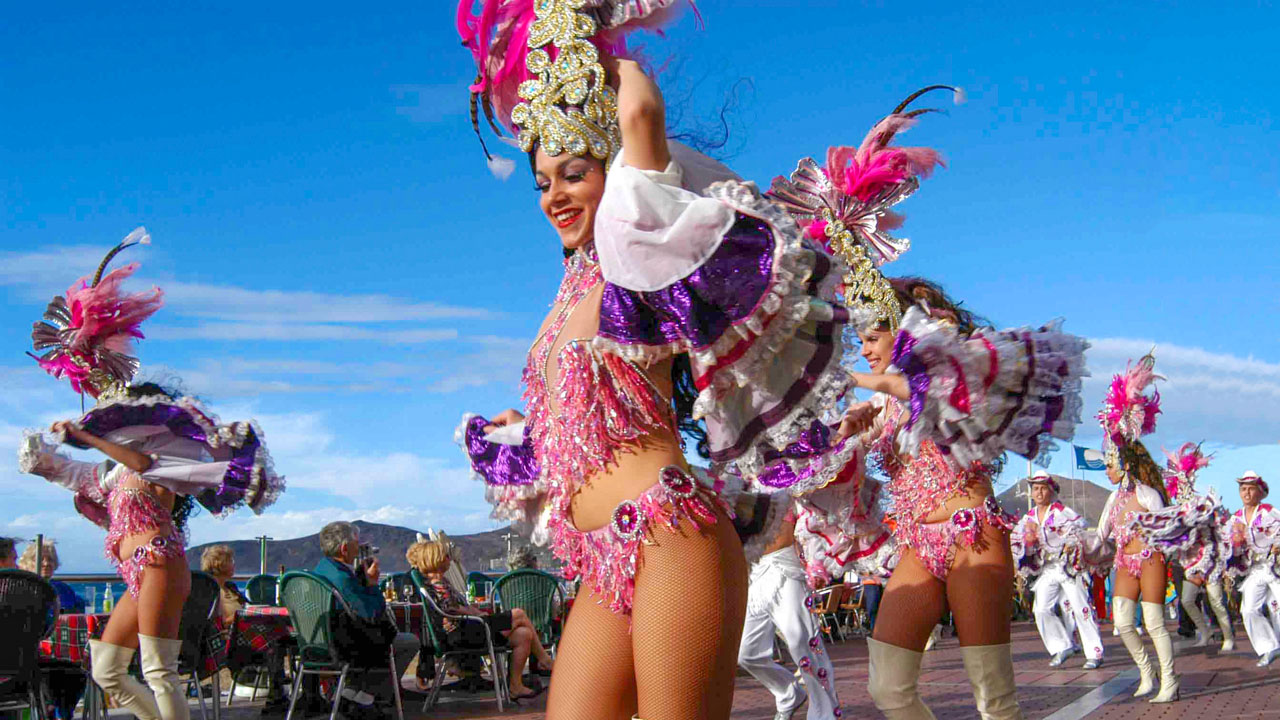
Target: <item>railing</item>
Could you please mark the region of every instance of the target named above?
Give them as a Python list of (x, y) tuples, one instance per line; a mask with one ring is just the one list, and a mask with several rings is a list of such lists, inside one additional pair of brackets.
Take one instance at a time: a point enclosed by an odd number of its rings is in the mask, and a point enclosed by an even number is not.
[[(55, 573), (52, 577), (52, 579), (70, 583), (76, 582), (107, 583), (114, 583), (123, 582), (117, 573), (72, 574)], [(232, 577), (232, 581), (245, 582), (257, 574), (237, 574)]]

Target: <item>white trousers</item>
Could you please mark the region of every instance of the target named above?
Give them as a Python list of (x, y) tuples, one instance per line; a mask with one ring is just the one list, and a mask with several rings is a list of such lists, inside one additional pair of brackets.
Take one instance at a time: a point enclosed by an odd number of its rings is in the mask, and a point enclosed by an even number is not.
[(1260, 656), (1280, 648), (1280, 582), (1268, 567), (1254, 567), (1246, 577), (1241, 586), (1241, 601), (1240, 608), (1247, 635), (1255, 652)]
[[(817, 620), (805, 605), (807, 594), (803, 567), (792, 547), (764, 556), (752, 569), (748, 594), (747, 613), (738, 658), (739, 665), (774, 695), (777, 712), (786, 712), (800, 705), (803, 691), (808, 693), (807, 720), (826, 720), (833, 717), (839, 702), (834, 687), (834, 670), (822, 640)], [(793, 660), (800, 669), (804, 690), (793, 673), (772, 660), (775, 630), (781, 634)]]
[[(1078, 631), (1086, 657), (1093, 659), (1102, 659), (1103, 647), (1094, 613), (1081, 578), (1069, 576), (1059, 565), (1048, 565), (1032, 587), (1034, 594), (1033, 611), (1038, 630), (1049, 654), (1055, 655), (1073, 647), (1073, 635)], [(1059, 603), (1071, 621), (1066, 623), (1054, 612)]]

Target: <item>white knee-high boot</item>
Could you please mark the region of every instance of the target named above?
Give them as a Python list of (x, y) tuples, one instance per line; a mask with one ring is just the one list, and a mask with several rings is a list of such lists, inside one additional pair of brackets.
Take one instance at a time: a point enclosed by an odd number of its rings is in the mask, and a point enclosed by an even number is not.
[(1212, 582), (1207, 585), (1207, 592), (1210, 604), (1218, 623), (1219, 627), (1223, 634), (1223, 642), (1220, 652), (1224, 653), (1233, 652), (1235, 648), (1234, 639), (1234, 632), (1225, 600), (1223, 588), (1220, 582)]
[(122, 707), (130, 711), (141, 720), (161, 720), (161, 714), (152, 691), (145, 685), (129, 674), (129, 667), (135, 653), (134, 649), (90, 639), (91, 669), (93, 680)]
[(972, 688), (979, 716), (984, 720), (1022, 720), (1023, 716), (1017, 701), (1016, 690), (1010, 644), (980, 646), (961, 646), (963, 662)]
[(890, 720), (935, 720), (935, 716), (921, 700), (918, 694), (917, 687), (923, 653), (868, 639), (869, 661), (868, 691), (876, 707)]
[(1164, 622), (1162, 604), (1158, 603), (1143, 602), (1144, 624), (1152, 640), (1159, 663), (1160, 685), (1158, 694), (1149, 701), (1153, 703), (1165, 703), (1177, 700), (1179, 693), (1179, 679), (1174, 670), (1174, 651), (1172, 641)]
[(182, 644), (181, 640), (161, 638), (139, 634), (139, 638), (143, 676), (155, 695), (155, 700), (163, 720), (189, 720), (190, 715), (189, 706), (177, 671), (180, 651)]
[(1184, 580), (1181, 588), (1180, 601), (1183, 610), (1192, 621), (1196, 629), (1196, 638), (1190, 647), (1203, 647), (1209, 643), (1209, 633), (1204, 615), (1198, 606), (1198, 598), (1202, 588), (1189, 580)]
[(1137, 633), (1135, 622), (1137, 603), (1133, 600), (1116, 595), (1113, 599), (1113, 616), (1116, 631), (1140, 671), (1140, 683), (1133, 697), (1139, 697), (1149, 694), (1155, 689), (1156, 672), (1145, 650), (1142, 640)]

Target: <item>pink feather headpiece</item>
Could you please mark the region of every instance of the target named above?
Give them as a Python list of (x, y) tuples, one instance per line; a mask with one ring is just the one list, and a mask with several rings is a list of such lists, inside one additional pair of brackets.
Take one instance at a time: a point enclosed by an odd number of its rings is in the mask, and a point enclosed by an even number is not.
[(913, 93), (873, 127), (857, 148), (841, 146), (829, 148), (825, 167), (821, 167), (811, 158), (802, 159), (790, 177), (775, 177), (768, 195), (782, 205), (813, 240), (819, 241), (829, 253), (840, 256), (850, 268), (844, 282), (846, 302), (857, 311), (856, 324), (860, 327), (886, 321), (894, 329), (903, 312), (893, 290), (877, 269), (901, 256), (910, 246), (909, 240), (892, 236), (889, 232), (902, 226), (905, 217), (890, 209), (913, 193), (937, 166), (945, 166), (940, 154), (931, 148), (890, 146), (893, 137), (915, 124), (917, 116), (938, 110), (930, 107), (907, 111), (910, 104), (925, 93), (939, 89), (952, 90), (959, 103), (960, 92), (951, 86), (933, 85)]
[[(511, 112), (520, 101), (518, 90), (520, 84), (533, 78), (526, 65), (529, 48), (530, 29), (536, 15), (535, 0), (460, 0), (456, 15), (456, 27), (463, 44), (473, 56), (478, 73), (471, 85), (470, 112), (473, 126), (487, 157), (491, 159), (479, 127), (479, 114), (482, 109), (491, 130), (500, 137), (505, 134), (516, 135), (516, 129), (511, 120)], [(630, 58), (625, 38), (634, 30), (645, 29), (660, 32), (661, 26), (670, 20), (680, 0), (578, 0), (581, 4), (580, 10), (594, 19), (599, 30), (590, 40), (602, 53), (617, 58)], [(687, 1), (697, 15), (697, 8), (693, 0)], [(553, 62), (555, 48), (551, 47)]]
[(107, 254), (92, 277), (83, 277), (70, 287), (65, 296), (57, 296), (48, 304), (42, 321), (33, 324), (32, 341), (35, 351), (45, 351), (39, 356), (29, 353), (45, 371), (56, 378), (66, 378), (76, 392), (85, 393), (97, 398), (108, 386), (126, 384), (131, 380), (139, 365), (132, 353), (134, 340), (143, 338), (140, 325), (163, 305), (163, 292), (157, 288), (139, 293), (125, 293), (120, 286), (138, 269), (136, 262), (102, 275), (113, 257), (124, 249), (137, 244), (148, 244), (151, 238), (142, 227), (136, 229)]
[(1135, 364), (1130, 362), (1125, 372), (1114, 376), (1102, 408), (1097, 417), (1105, 433), (1104, 440), (1118, 450), (1155, 431), (1157, 415), (1160, 411), (1160, 395), (1153, 387), (1149, 396), (1143, 392), (1160, 377), (1154, 373), (1155, 357), (1149, 352)]
[(1200, 444), (1187, 442), (1175, 454), (1165, 450), (1167, 461), (1166, 467), (1169, 473), (1166, 477), (1165, 486), (1170, 497), (1177, 498), (1186, 493), (1194, 493), (1194, 480), (1198, 471), (1209, 465), (1212, 456), (1203, 454)]

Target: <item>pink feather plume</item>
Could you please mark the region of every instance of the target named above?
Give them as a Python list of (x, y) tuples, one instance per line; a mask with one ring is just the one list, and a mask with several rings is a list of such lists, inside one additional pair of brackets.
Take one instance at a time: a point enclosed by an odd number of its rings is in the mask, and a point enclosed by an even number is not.
[(1149, 354), (1135, 363), (1128, 366), (1125, 373), (1114, 375), (1103, 408), (1098, 417), (1104, 429), (1117, 446), (1122, 446), (1154, 431), (1156, 427), (1156, 417), (1160, 412), (1160, 393), (1153, 389), (1149, 396), (1143, 393), (1160, 377), (1154, 373), (1154, 357)]
[(827, 171), (833, 183), (845, 193), (864, 202), (871, 200), (889, 186), (899, 184), (913, 177), (927, 178), (936, 166), (946, 166), (939, 153), (931, 148), (888, 146), (888, 140), (914, 124), (915, 119), (897, 113), (887, 117), (875, 125), (857, 148), (842, 146), (829, 148), (827, 160)]

